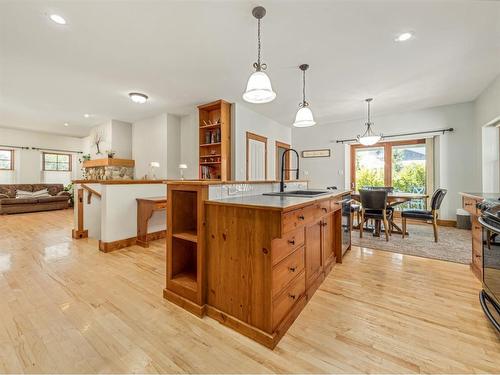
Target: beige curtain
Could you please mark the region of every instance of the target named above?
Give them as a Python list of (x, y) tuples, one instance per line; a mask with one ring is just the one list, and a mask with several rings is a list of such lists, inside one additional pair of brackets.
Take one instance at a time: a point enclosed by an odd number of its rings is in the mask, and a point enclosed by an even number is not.
[(432, 138), (427, 138), (425, 143), (426, 147), (426, 190), (429, 197), (427, 201), (427, 207), (430, 207), (430, 198), (435, 189), (434, 182), (434, 169), (435, 171), (434, 164), (434, 137)]

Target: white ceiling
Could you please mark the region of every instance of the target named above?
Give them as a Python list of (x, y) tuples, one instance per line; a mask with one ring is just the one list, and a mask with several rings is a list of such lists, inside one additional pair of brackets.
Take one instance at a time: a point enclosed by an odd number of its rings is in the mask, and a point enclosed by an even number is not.
[[(500, 1), (375, 1), (146, 1), (33, 1), (0, 1), (0, 126), (23, 128), (63, 134), (85, 136), (92, 125), (111, 118), (130, 122), (166, 111), (183, 115), (201, 103), (219, 98), (239, 102), (256, 55), (256, 23), (250, 12), (255, 5), (264, 5), (268, 12), (263, 21), (263, 54), (277, 97), (273, 103), (250, 106), (256, 111), (287, 125), (291, 123), (301, 95), (301, 78), (297, 65), (309, 62), (308, 83), (308, 100), (319, 124), (363, 117), (365, 112), (364, 98), (374, 96), (373, 114), (401, 111), (473, 100), (500, 71)], [(146, 105), (133, 104), (127, 97), (129, 91), (145, 92), (151, 98)], [(416, 39), (403, 43), (393, 42), (395, 35), (408, 30), (415, 31)], [(46, 17), (52, 13), (61, 14), (68, 22), (66, 26), (57, 25)], [(83, 113), (93, 113), (93, 118), (85, 119)]]

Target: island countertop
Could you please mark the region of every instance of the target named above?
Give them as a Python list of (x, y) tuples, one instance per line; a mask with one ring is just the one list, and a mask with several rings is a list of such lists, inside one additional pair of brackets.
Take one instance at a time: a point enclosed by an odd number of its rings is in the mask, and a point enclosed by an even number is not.
[(330, 193), (314, 197), (288, 197), (265, 195), (240, 196), (236, 197), (219, 199), (212, 199), (205, 201), (206, 204), (239, 206), (275, 210), (285, 210), (287, 211), (305, 206), (320, 200), (343, 196), (344, 195), (350, 194), (351, 190), (335, 190)]
[(500, 193), (494, 193), (474, 192), (460, 192), (459, 194), (466, 197), (472, 198), (478, 200), (482, 200), (495, 201), (500, 200)]

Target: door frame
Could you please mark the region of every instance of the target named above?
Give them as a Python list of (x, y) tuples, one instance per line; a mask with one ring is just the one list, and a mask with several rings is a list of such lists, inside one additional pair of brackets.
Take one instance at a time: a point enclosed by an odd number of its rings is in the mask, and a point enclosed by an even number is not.
[(246, 134), (246, 179), (248, 182), (249, 178), (249, 141), (252, 140), (256, 141), (263, 142), (265, 147), (265, 153), (264, 157), (265, 163), (265, 178), (263, 179), (267, 180), (268, 176), (268, 141), (267, 137), (266, 137), (253, 133), (247, 131)]
[[(280, 160), (279, 155), (279, 148), (290, 149), (292, 145), (279, 141), (275, 141), (275, 180), (279, 180), (281, 176), (280, 175), (281, 170), (280, 172), (279, 164)], [(287, 169), (290, 169), (290, 153), (285, 154), (285, 164), (287, 167)], [(288, 170), (286, 171), (285, 172), (285, 180), (289, 180), (290, 178), (290, 171)]]
[(373, 145), (369, 146), (365, 146), (361, 144), (355, 144), (351, 145), (350, 156), (350, 169), (351, 185), (351, 189), (356, 190), (358, 189), (355, 185), (356, 176), (355, 175), (356, 171), (355, 164), (355, 154), (357, 149), (364, 149), (382, 147), (384, 148), (384, 186), (392, 186), (392, 146), (398, 146), (420, 144), (425, 144), (425, 139), (414, 139), (412, 140), (391, 141), (383, 142), (379, 142)]

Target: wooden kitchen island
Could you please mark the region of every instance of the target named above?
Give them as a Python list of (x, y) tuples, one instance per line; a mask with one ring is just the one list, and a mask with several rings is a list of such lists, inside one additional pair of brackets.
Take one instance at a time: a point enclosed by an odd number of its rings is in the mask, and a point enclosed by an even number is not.
[(337, 191), (315, 198), (305, 198), (256, 195), (221, 199), (209, 199), (206, 183), (198, 184), (168, 184), (168, 206), (167, 217), (174, 220), (167, 223), (167, 279), (164, 297), (200, 317), (207, 315), (270, 348), (274, 348), (335, 264), (341, 261), (342, 253), (341, 231), (342, 215), (340, 202), (350, 191)]

